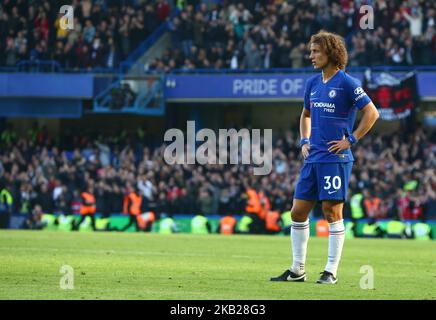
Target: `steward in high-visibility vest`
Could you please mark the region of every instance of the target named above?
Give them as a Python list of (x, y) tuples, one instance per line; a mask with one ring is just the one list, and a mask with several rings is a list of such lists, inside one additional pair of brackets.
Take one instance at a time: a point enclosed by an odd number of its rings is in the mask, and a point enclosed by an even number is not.
[(418, 240), (430, 240), (432, 235), (431, 234), (431, 230), (432, 232), (430, 225), (424, 222), (419, 222), (415, 224), (414, 224), (412, 228), (413, 232), (414, 238)]
[(284, 228), (288, 227), (292, 225), (292, 217), (290, 209), (289, 211), (287, 211), (283, 212), (281, 216), (282, 224)]
[(407, 182), (406, 182), (404, 186), (403, 185), (403, 190), (406, 191), (412, 191), (416, 190), (416, 189), (418, 185), (418, 181), (416, 180), (411, 180)]
[(362, 206), (364, 197), (362, 193), (356, 193), (351, 197), (350, 201), (351, 213), (351, 217), (354, 219), (360, 219), (364, 218), (365, 214), (364, 215), (364, 210)]
[(42, 214), (41, 217), (41, 223), (44, 229), (52, 230), (56, 230), (58, 229), (56, 223), (56, 217), (52, 214)]
[(10, 213), (12, 212), (13, 200), (13, 198), (11, 192), (10, 192), (8, 187), (4, 188), (3, 188), (0, 193), (0, 213), (6, 213), (4, 212)]
[(265, 232), (265, 219), (263, 210), (262, 206), (261, 197), (263, 202), (265, 206), (268, 206), (264, 195), (261, 195), (251, 188), (247, 188), (247, 195), (248, 199), (247, 200), (246, 213), (250, 214), (253, 220), (250, 227), (250, 233), (260, 234)]
[(177, 232), (175, 222), (171, 216), (167, 216), (163, 218), (162, 219), (159, 224), (159, 231), (157, 231), (161, 234), (171, 234)]
[(137, 216), (138, 222), (138, 224), (141, 230), (142, 230), (145, 232), (150, 232), (152, 229), (153, 223), (155, 222), (156, 218), (156, 216), (154, 212), (153, 211), (149, 211), (141, 214)]
[(7, 228), (9, 227), (10, 219), (10, 215), (12, 214), (13, 206), (13, 199), (12, 195), (10, 191), (10, 187), (6, 187), (1, 190), (0, 195), (0, 228)]
[(253, 219), (252, 217), (248, 215), (244, 215), (239, 222), (238, 227), (238, 232), (244, 234), (246, 234), (251, 233), (251, 224), (253, 223)]
[(389, 238), (405, 238), (405, 235), (406, 225), (404, 222), (397, 220), (392, 220), (387, 223), (386, 231), (388, 239)]
[(90, 192), (82, 192), (81, 195), (82, 205), (80, 210), (80, 214), (82, 215), (93, 214), (96, 212), (96, 199), (91, 189)]
[(92, 229), (96, 232), (95, 218), (96, 206), (96, 202), (92, 187), (91, 186), (88, 190), (81, 193), (81, 200), (82, 202), (80, 210), (81, 217), (79, 221), (79, 222), (74, 224), (73, 230), (79, 230), (80, 226), (85, 219), (89, 216), (91, 220)]
[(345, 223), (345, 237), (346, 239), (350, 239), (355, 238), (356, 234), (355, 235), (356, 226), (356, 222), (352, 221), (349, 221)]
[(258, 195), (260, 203), (260, 208), (259, 215), (258, 213), (260, 219), (265, 220), (268, 213), (271, 209), (270, 201), (263, 191), (262, 191), (258, 193)]
[(235, 232), (235, 227), (237, 222), (235, 218), (229, 214), (228, 214), (220, 220), (220, 222), (218, 232), (222, 234), (234, 234)]
[(74, 218), (72, 215), (65, 215), (61, 214), (57, 219), (58, 219), (58, 230), (63, 231), (71, 231), (72, 229)]
[(363, 200), (363, 204), (364, 204), (368, 219), (369, 218), (377, 218), (377, 217), (380, 213), (379, 214), (380, 209), (381, 199), (377, 197), (373, 196), (375, 197), (371, 197), (368, 199)]
[(375, 219), (371, 219), (366, 223), (364, 225), (362, 231), (362, 236), (368, 238), (378, 238), (383, 237), (383, 232), (378, 224)]
[(197, 214), (191, 221), (191, 233), (196, 234), (207, 234), (211, 233), (211, 228), (210, 224), (208, 220), (204, 215), (205, 214)]
[(268, 234), (275, 234), (280, 232), (282, 228), (281, 227), (281, 217), (279, 212), (277, 211), (269, 211), (266, 216), (266, 230)]
[(102, 218), (96, 219), (96, 226), (97, 230), (104, 231), (110, 231), (110, 219), (106, 217), (107, 218)]
[(261, 203), (259, 197), (259, 196), (255, 190), (251, 188), (249, 188), (246, 193), (247, 195), (247, 199), (246, 212), (249, 213), (253, 213), (259, 216), (260, 215), (261, 207)]
[(133, 225), (135, 225), (136, 231), (139, 231), (140, 229), (138, 222), (138, 217), (141, 213), (142, 198), (137, 188), (135, 188), (134, 191), (129, 192), (124, 198), (123, 209), (123, 213), (129, 215), (129, 223), (121, 229), (121, 231), (125, 231), (126, 230)]

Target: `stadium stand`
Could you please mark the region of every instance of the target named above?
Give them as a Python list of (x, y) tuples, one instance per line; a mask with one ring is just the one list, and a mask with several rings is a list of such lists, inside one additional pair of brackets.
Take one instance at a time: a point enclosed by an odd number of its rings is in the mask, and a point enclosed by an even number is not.
[[(265, 177), (247, 174), (251, 167), (244, 165), (168, 165), (163, 160), (164, 144), (153, 148), (145, 142), (141, 131), (111, 137), (64, 134), (55, 139), (47, 134), (46, 129), (33, 126), (26, 137), (17, 137), (11, 126), (2, 132), (0, 159), (1, 176), (0, 180), (1, 190), (8, 190), (13, 198), (12, 211), (27, 214), (36, 205), (40, 205), (44, 213), (55, 213), (72, 214), (80, 192), (89, 186), (94, 186), (97, 211), (106, 215), (122, 212), (123, 200), (127, 189), (135, 185), (141, 190), (144, 201), (144, 212), (187, 214), (200, 211), (205, 214), (241, 214), (246, 211), (244, 197), (247, 187), (253, 187), (258, 192), (265, 192), (271, 204), (271, 210), (284, 212), (292, 197), (301, 162), (297, 138), (293, 130), (275, 139), (273, 154), (273, 172)], [(363, 191), (363, 203), (378, 199), (376, 209), (365, 203), (363, 209), (367, 218), (436, 219), (436, 177), (434, 169), (436, 165), (436, 151), (435, 138), (419, 128), (411, 135), (402, 137), (397, 135), (375, 135), (367, 138), (355, 148), (356, 164), (350, 182), (351, 195)]]
[(412, 2), (408, 5), (401, 1), (365, 1), (374, 7), (375, 20), (383, 22), (375, 29), (364, 33), (359, 29), (359, 22), (362, 15), (357, 8), (358, 2), (344, 0), (340, 1), (227, 1), (226, 5), (214, 4), (209, 8), (204, 2), (196, 7), (192, 5), (181, 6), (181, 13), (171, 20), (172, 39), (172, 49), (149, 65), (151, 70), (168, 71), (175, 68), (184, 70), (197, 69), (221, 69), (248, 70), (279, 68), (301, 68), (310, 65), (305, 48), (311, 35), (323, 28), (338, 33), (345, 38), (350, 51), (349, 66), (382, 65), (407, 66), (414, 65), (430, 65), (436, 63), (435, 2)]
[(180, 13), (170, 18), (171, 5), (166, 1), (129, 1), (125, 2), (98, 0), (72, 1), (75, 7), (74, 30), (64, 30), (60, 28), (57, 1), (23, 1), (7, 1), (0, 5), (0, 52), (0, 65), (11, 67), (22, 61), (54, 60), (66, 69), (116, 68), (144, 40), (163, 22), (168, 21), (172, 36), (172, 45), (158, 58), (148, 64), (146, 69), (165, 72), (176, 69), (246, 69), (301, 68), (310, 65), (304, 48), (311, 34), (323, 28), (344, 35), (350, 51), (350, 66), (381, 65), (407, 66), (414, 65), (430, 65), (436, 63), (435, 1), (365, 1), (374, 7), (375, 20), (382, 21), (373, 31), (359, 32), (359, 20), (362, 15), (358, 9), (358, 3), (349, 0), (327, 1), (212, 1), (208, 4), (200, 1), (177, 1), (171, 6)]
[(10, 67), (15, 66), (21, 61), (53, 60), (58, 62), (62, 67), (74, 70), (96, 68), (116, 68), (122, 60), (126, 59), (131, 52), (156, 29), (159, 24), (166, 20), (170, 9), (167, 1), (128, 1), (124, 2), (108, 0), (100, 0), (96, 1), (86, 0), (82, 1), (74, 0), (71, 4), (75, 9), (74, 14), (74, 30), (63, 30), (60, 26), (60, 20), (63, 15), (58, 13), (61, 5), (58, 1), (24, 1), (3, 1), (0, 5), (0, 52), (4, 52), (0, 57), (0, 65)]
[[(75, 7), (74, 30), (62, 30), (59, 26), (59, 2), (54, 0), (36, 1), (3, 1), (0, 5), (0, 67), (24, 67), (36, 63), (50, 71), (96, 72), (103, 67), (113, 72), (111, 77), (88, 80), (94, 85), (91, 94), (75, 93), (78, 115), (82, 110), (82, 101), (86, 95), (86, 111), (113, 112), (129, 111), (136, 114), (161, 116), (165, 114), (163, 88), (176, 88), (176, 80), (163, 78), (165, 73), (180, 73), (206, 68), (218, 76), (220, 72), (256, 70), (274, 71), (284, 69), (294, 72), (308, 66), (307, 43), (311, 34), (323, 28), (344, 35), (349, 51), (349, 67), (381, 66), (414, 68), (436, 64), (435, 1), (300, 1), (243, 1), (152, 1), (76, 0), (71, 3)], [(244, 214), (246, 203), (245, 191), (249, 186), (266, 194), (271, 204), (271, 210), (286, 211), (293, 197), (295, 182), (302, 164), (298, 145), (297, 128), (275, 137), (273, 155), (273, 173), (265, 177), (248, 176), (250, 168), (242, 165), (228, 166), (168, 166), (162, 159), (164, 145), (146, 141), (142, 130), (110, 136), (97, 132), (92, 134), (60, 132), (57, 136), (49, 135), (46, 128), (30, 127), (27, 136), (20, 135), (10, 126), (1, 131), (0, 173), (1, 210), (28, 215), (38, 206), (38, 212), (71, 214), (76, 212), (81, 191), (92, 185), (95, 192), (97, 211), (105, 216), (121, 212), (126, 189), (134, 185), (138, 186), (144, 196), (144, 211), (173, 214), (200, 212), (206, 214)], [(357, 161), (350, 183), (350, 198), (361, 193), (358, 204), (367, 219), (401, 218), (409, 220), (436, 219), (435, 134), (418, 126), (416, 130), (403, 135), (393, 134), (369, 135), (354, 150)], [(153, 72), (155, 78), (137, 77), (125, 69), (118, 69), (163, 24), (171, 36), (170, 46), (141, 66), (141, 75)], [(378, 25), (374, 30), (359, 31), (360, 7), (364, 3), (372, 4)], [(73, 95), (59, 94), (61, 104)], [(348, 202), (345, 213), (352, 217), (352, 211)], [(316, 217), (322, 217), (318, 207), (314, 212)], [(21, 111), (21, 116), (37, 116)], [(66, 114), (55, 113), (59, 118)]]

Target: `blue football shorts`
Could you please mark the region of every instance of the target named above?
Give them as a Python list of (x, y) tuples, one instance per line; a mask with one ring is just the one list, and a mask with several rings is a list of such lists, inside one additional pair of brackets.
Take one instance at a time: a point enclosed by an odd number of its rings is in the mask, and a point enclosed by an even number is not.
[(328, 200), (333, 200), (346, 201), (347, 195), (349, 180), (351, 174), (353, 162), (345, 162), (343, 163), (305, 163), (300, 173), (299, 179), (297, 183), (294, 198), (304, 200), (315, 200), (319, 201)]

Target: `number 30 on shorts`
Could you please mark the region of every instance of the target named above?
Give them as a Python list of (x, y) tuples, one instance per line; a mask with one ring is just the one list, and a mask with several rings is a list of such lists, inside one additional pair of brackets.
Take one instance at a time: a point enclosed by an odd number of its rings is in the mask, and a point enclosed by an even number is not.
[(325, 184), (324, 189), (327, 190), (331, 189), (332, 185), (333, 187), (333, 188), (337, 190), (341, 188), (341, 180), (340, 176), (334, 176), (333, 178), (330, 176), (324, 176), (325, 182)]

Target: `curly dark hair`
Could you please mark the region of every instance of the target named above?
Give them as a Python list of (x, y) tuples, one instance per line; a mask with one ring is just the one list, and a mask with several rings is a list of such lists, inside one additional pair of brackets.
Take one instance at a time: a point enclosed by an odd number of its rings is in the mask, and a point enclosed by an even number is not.
[(324, 50), (328, 57), (329, 61), (340, 69), (344, 70), (348, 61), (348, 55), (344, 40), (340, 35), (322, 30), (316, 34), (311, 36), (309, 44), (318, 44)]

